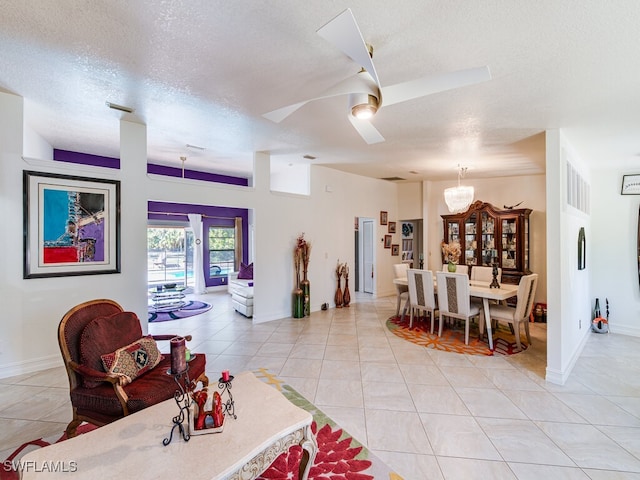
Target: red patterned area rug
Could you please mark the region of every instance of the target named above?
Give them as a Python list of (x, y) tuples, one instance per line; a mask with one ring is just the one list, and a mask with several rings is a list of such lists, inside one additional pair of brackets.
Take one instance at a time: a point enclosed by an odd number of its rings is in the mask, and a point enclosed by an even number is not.
[[(353, 437), (341, 428), (330, 418), (294, 389), (263, 368), (253, 373), (259, 378), (275, 387), (288, 399), (297, 406), (310, 412), (313, 416), (312, 428), (315, 434), (318, 445), (318, 452), (308, 477), (309, 480), (404, 480), (401, 476), (394, 472), (378, 457), (373, 454)], [(302, 448), (298, 446), (292, 446), (288, 452), (280, 455), (273, 463), (257, 480), (298, 480), (297, 472), (302, 453)]]
[[(315, 480), (404, 480), (401, 476), (395, 473), (382, 461), (293, 388), (264, 369), (254, 372), (258, 378), (275, 387), (294, 404), (310, 412), (313, 416), (312, 429), (316, 435), (318, 451), (308, 479)], [(302, 448), (294, 445), (288, 452), (280, 455), (264, 473), (257, 480), (298, 480), (298, 468), (302, 454)], [(66, 434), (58, 435), (47, 438), (42, 438), (23, 444), (4, 461), (0, 470), (0, 480), (19, 480), (19, 474), (11, 467), (19, 464), (19, 459), (32, 450), (66, 440)], [(78, 428), (79, 435), (97, 428), (92, 425), (84, 424)]]
[[(474, 355), (510, 355), (520, 353), (517, 349), (514, 335), (507, 325), (500, 324), (493, 332), (494, 351), (490, 351), (485, 328), (483, 339), (479, 338), (478, 324), (474, 322), (470, 325), (469, 344), (464, 343), (464, 322), (450, 323), (444, 325), (442, 337), (438, 337), (437, 332), (438, 325), (436, 321), (434, 334), (430, 334), (430, 321), (418, 320), (414, 319), (413, 328), (409, 330), (409, 315), (404, 317), (394, 316), (388, 319), (386, 323), (388, 329), (397, 336), (413, 343), (429, 348), (444, 351)], [(521, 331), (521, 343), (523, 351), (528, 347), (525, 335)]]

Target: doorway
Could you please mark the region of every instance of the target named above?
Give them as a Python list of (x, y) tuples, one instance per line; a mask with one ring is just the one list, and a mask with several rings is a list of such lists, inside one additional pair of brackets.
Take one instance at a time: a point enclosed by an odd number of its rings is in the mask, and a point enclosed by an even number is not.
[(375, 244), (374, 239), (375, 219), (360, 217), (358, 221), (359, 231), (363, 233), (358, 236), (358, 250), (356, 254), (359, 266), (358, 270), (359, 284), (362, 288), (361, 292), (373, 294), (375, 289)]

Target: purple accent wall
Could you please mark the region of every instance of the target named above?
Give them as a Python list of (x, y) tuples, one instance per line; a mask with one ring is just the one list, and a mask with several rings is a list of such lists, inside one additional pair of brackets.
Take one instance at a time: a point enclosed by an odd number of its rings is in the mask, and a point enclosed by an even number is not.
[[(116, 169), (120, 169), (120, 158), (115, 158), (56, 149), (53, 150), (53, 159), (56, 161), (87, 165), (97, 166)], [(248, 186), (248, 179), (246, 178), (211, 173), (185, 169), (184, 174), (184, 178), (199, 180), (215, 183), (219, 183), (242, 186)], [(167, 176), (171, 177), (182, 178), (182, 168), (171, 167), (148, 163), (147, 168), (148, 173)]]
[(70, 151), (54, 149), (53, 154), (53, 160), (58, 161), (79, 164), (97, 166), (116, 169), (120, 169), (120, 159), (118, 158), (107, 157)]
[[(148, 213), (148, 219), (159, 220), (168, 220), (188, 222), (187, 213), (195, 213), (203, 215), (203, 232), (207, 232), (210, 226), (225, 226), (232, 227), (235, 223), (235, 217), (241, 217), (242, 221), (242, 227), (243, 263), (248, 264), (248, 209), (238, 208), (164, 202), (148, 201), (148, 212), (165, 212), (179, 215), (170, 215), (163, 213)], [(204, 261), (204, 273), (206, 286), (214, 286), (227, 285), (219, 278), (210, 278), (208, 261)], [(208, 240), (208, 235), (204, 235), (203, 247), (203, 258), (208, 260), (208, 253), (209, 249)]]
[[(244, 178), (203, 172), (186, 169), (184, 171), (184, 178), (220, 183), (243, 186), (248, 186), (248, 179)], [(149, 173), (173, 177), (182, 178), (182, 168), (171, 167), (149, 163), (147, 166), (147, 172)]]

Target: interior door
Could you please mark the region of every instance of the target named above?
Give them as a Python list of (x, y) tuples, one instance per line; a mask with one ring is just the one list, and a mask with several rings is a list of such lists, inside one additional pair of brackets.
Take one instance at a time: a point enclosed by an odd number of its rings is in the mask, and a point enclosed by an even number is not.
[(374, 293), (374, 239), (373, 241), (374, 224), (373, 220), (368, 219), (363, 221), (363, 270), (363, 291), (366, 293)]

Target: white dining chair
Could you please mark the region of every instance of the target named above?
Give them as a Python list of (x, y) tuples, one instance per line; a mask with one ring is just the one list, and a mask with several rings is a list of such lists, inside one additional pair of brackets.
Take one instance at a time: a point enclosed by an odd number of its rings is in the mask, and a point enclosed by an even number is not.
[[(401, 285), (395, 284), (397, 295), (397, 301), (396, 316), (400, 315), (400, 305), (403, 298), (405, 299), (405, 303), (407, 303), (409, 298), (409, 290), (408, 285)], [(410, 266), (406, 263), (393, 264), (394, 272), (394, 278), (407, 278), (407, 272)], [(403, 318), (406, 312), (406, 308), (403, 308), (402, 317)]]
[[(461, 265), (457, 264), (456, 267), (456, 272), (454, 273), (463, 273), (468, 275), (469, 266), (465, 265)], [(442, 266), (442, 271), (444, 272), (448, 272), (448, 263), (444, 263)]]
[(529, 328), (529, 319), (533, 306), (538, 280), (538, 274), (532, 274), (521, 277), (518, 287), (517, 297), (517, 302), (515, 307), (500, 305), (491, 306), (490, 310), (490, 314), (492, 321), (497, 320), (498, 322), (502, 321), (512, 325), (518, 350), (521, 351), (520, 329), (520, 325), (524, 324), (528, 344), (531, 345), (531, 340)]
[[(462, 273), (436, 272), (437, 281), (438, 303), (441, 326), (445, 317), (463, 320), (465, 321), (465, 345), (469, 343), (469, 333), (470, 319), (474, 317), (480, 317), (482, 311), (482, 306), (471, 302), (469, 283), (469, 279), (466, 273)], [(482, 321), (481, 317), (478, 321)]]
[[(436, 303), (434, 288), (433, 275), (430, 270), (409, 269), (407, 273), (409, 291), (410, 307), (410, 321), (409, 328), (412, 329), (414, 314), (419, 317), (422, 312), (431, 319), (431, 323), (430, 331), (433, 335), (435, 319), (438, 309)], [(440, 323), (438, 336), (442, 336), (442, 322)]]
[[(474, 266), (471, 268), (470, 279), (473, 281), (477, 281), (492, 282), (493, 278), (493, 266)], [(502, 268), (498, 267), (497, 281), (502, 284)]]

